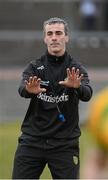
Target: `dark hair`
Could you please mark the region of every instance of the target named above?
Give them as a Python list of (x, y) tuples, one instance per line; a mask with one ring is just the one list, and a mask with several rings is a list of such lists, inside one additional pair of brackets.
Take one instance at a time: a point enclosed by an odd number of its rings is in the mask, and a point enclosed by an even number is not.
[(64, 27), (65, 35), (69, 34), (68, 33), (68, 26), (67, 22), (63, 19), (57, 17), (51, 18), (45, 21), (44, 20), (43, 29), (45, 34), (45, 26), (48, 24), (49, 25), (57, 23), (64, 24)]

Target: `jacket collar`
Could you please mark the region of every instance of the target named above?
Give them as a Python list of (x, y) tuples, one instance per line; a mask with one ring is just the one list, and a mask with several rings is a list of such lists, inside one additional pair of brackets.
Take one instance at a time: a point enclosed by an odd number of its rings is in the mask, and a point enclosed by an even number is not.
[(61, 56), (57, 56), (49, 54), (48, 50), (46, 53), (47, 58), (50, 63), (52, 63), (56, 64), (64, 62), (67, 55), (67, 52), (66, 52)]

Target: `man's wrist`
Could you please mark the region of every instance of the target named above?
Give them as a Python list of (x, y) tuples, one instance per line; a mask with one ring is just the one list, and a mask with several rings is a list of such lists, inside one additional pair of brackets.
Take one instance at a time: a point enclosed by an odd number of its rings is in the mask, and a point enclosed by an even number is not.
[(80, 81), (80, 83), (78, 87), (74, 87), (74, 89), (79, 89), (81, 86), (82, 85)]

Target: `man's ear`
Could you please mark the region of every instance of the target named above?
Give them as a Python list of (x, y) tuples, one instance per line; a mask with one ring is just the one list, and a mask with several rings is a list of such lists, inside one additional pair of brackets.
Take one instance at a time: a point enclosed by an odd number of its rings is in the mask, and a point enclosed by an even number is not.
[(46, 45), (46, 38), (44, 36), (44, 42)]
[(69, 36), (67, 34), (65, 38), (66, 42), (67, 44), (69, 41)]

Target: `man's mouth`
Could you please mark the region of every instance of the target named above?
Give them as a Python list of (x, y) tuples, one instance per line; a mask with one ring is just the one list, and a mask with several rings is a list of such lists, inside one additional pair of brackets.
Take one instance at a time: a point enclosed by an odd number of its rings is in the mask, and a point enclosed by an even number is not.
[(58, 46), (60, 44), (58, 43), (52, 43), (51, 46)]

